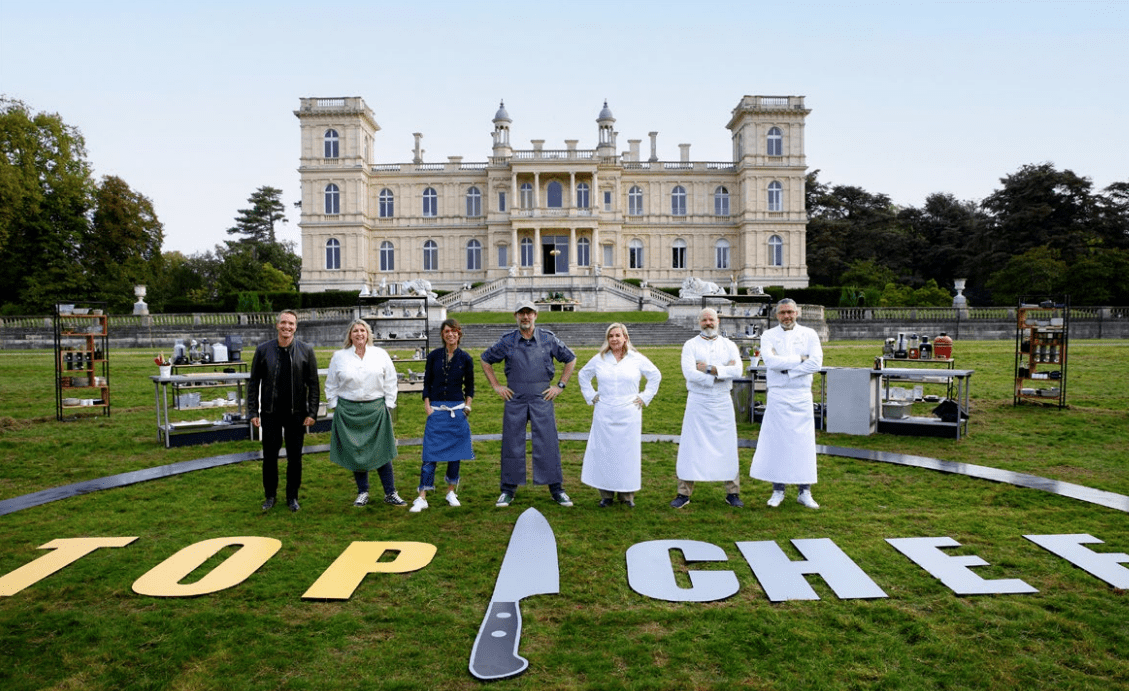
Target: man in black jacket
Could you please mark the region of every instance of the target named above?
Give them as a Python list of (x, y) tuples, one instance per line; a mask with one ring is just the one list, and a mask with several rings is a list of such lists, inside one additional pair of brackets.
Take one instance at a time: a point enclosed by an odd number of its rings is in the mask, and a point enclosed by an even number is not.
[(258, 345), (251, 362), (248, 392), (248, 409), (252, 425), (262, 431), (263, 457), (263, 485), (266, 498), (262, 505), (264, 512), (275, 505), (278, 482), (278, 456), (284, 437), (287, 457), (286, 500), (291, 511), (299, 511), (298, 496), (302, 473), (302, 451), (306, 429), (315, 423), (320, 397), (317, 359), (312, 347), (295, 339), (297, 317), (295, 311), (285, 310), (279, 314), (276, 326), (278, 338)]

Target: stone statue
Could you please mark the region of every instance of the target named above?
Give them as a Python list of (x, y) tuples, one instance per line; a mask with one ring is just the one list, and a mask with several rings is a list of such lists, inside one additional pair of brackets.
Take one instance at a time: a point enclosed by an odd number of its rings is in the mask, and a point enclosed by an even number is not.
[(403, 295), (415, 295), (426, 296), (432, 298), (438, 298), (437, 294), (431, 290), (431, 283), (426, 279), (418, 278), (402, 282), (401, 287)]
[(691, 276), (684, 280), (680, 290), (679, 296), (681, 299), (694, 298), (698, 298), (707, 295), (726, 295), (725, 291), (717, 283), (702, 280)]
[(509, 277), (516, 277), (518, 272), (517, 264), (511, 264), (509, 268)]

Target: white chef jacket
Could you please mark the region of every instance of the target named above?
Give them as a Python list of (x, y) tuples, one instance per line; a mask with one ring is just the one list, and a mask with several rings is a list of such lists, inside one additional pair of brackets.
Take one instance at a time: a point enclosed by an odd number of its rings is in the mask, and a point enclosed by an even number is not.
[(357, 355), (355, 348), (351, 345), (334, 353), (331, 360), (325, 385), (327, 408), (336, 407), (338, 397), (351, 401), (370, 401), (383, 398), (387, 408), (395, 408), (398, 390), (397, 375), (393, 362), (385, 350), (373, 345), (367, 345), (363, 359)]
[[(581, 392), (586, 402), (591, 405), (598, 392), (599, 400), (594, 405), (593, 420), (583, 461), (581, 481), (587, 485), (608, 491), (623, 492), (635, 492), (641, 488), (641, 433), (642, 411), (634, 404), (637, 397), (648, 405), (657, 393), (662, 375), (650, 360), (635, 350), (629, 349), (619, 362), (610, 351), (595, 356), (583, 367), (578, 375)], [(647, 379), (645, 389), (640, 393), (639, 386), (641, 378)], [(598, 391), (592, 386), (593, 378), (598, 380)]]
[[(738, 474), (736, 419), (730, 392), (732, 380), (743, 374), (743, 364), (738, 347), (723, 335), (709, 341), (700, 335), (684, 343), (681, 359), (681, 366), (688, 392), (678, 452), (676, 471), (678, 479), (692, 481), (733, 481)], [(703, 361), (717, 368), (717, 375), (697, 371), (696, 361)]]
[[(765, 363), (768, 389), (766, 406), (757, 446), (750, 469), (750, 477), (770, 482), (786, 484), (811, 484), (817, 482), (815, 431), (811, 388), (814, 374), (822, 368), (822, 351), (818, 336), (811, 328), (796, 324), (790, 331), (778, 326), (765, 332), (761, 337), (760, 352)], [(807, 359), (801, 363), (801, 355), (806, 355)]]

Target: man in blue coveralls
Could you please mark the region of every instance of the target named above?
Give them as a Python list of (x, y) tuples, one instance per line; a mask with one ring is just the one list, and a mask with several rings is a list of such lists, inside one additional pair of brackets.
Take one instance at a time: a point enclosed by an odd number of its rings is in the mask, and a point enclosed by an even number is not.
[[(480, 356), (484, 374), (494, 391), (505, 401), (501, 458), (501, 494), (495, 506), (506, 507), (513, 501), (517, 486), (526, 484), (526, 461), (525, 440), (527, 423), (532, 427), (533, 482), (538, 485), (547, 485), (554, 500), (562, 506), (571, 507), (572, 502), (562, 489), (563, 475), (553, 400), (564, 390), (576, 366), (576, 356), (550, 331), (536, 327), (537, 307), (531, 302), (521, 302), (514, 313), (518, 328), (505, 334)], [(504, 387), (498, 382), (493, 365), (504, 360), (506, 380)], [(564, 364), (559, 381), (554, 385), (555, 360)]]

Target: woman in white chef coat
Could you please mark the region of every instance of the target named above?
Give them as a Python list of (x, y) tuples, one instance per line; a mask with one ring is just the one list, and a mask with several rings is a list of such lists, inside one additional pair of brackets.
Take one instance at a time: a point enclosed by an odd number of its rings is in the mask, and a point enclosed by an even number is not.
[[(656, 396), (661, 380), (661, 373), (655, 365), (631, 345), (627, 329), (623, 324), (613, 323), (606, 329), (605, 342), (598, 352), (581, 370), (578, 377), (582, 394), (587, 403), (594, 406), (593, 421), (583, 462), (581, 482), (599, 490), (601, 507), (611, 506), (618, 492), (620, 500), (630, 507), (634, 507), (634, 495), (641, 487), (641, 438), (642, 410)], [(640, 393), (639, 386), (641, 378), (646, 378), (645, 389)], [(598, 390), (592, 386), (593, 379), (597, 380)]]

